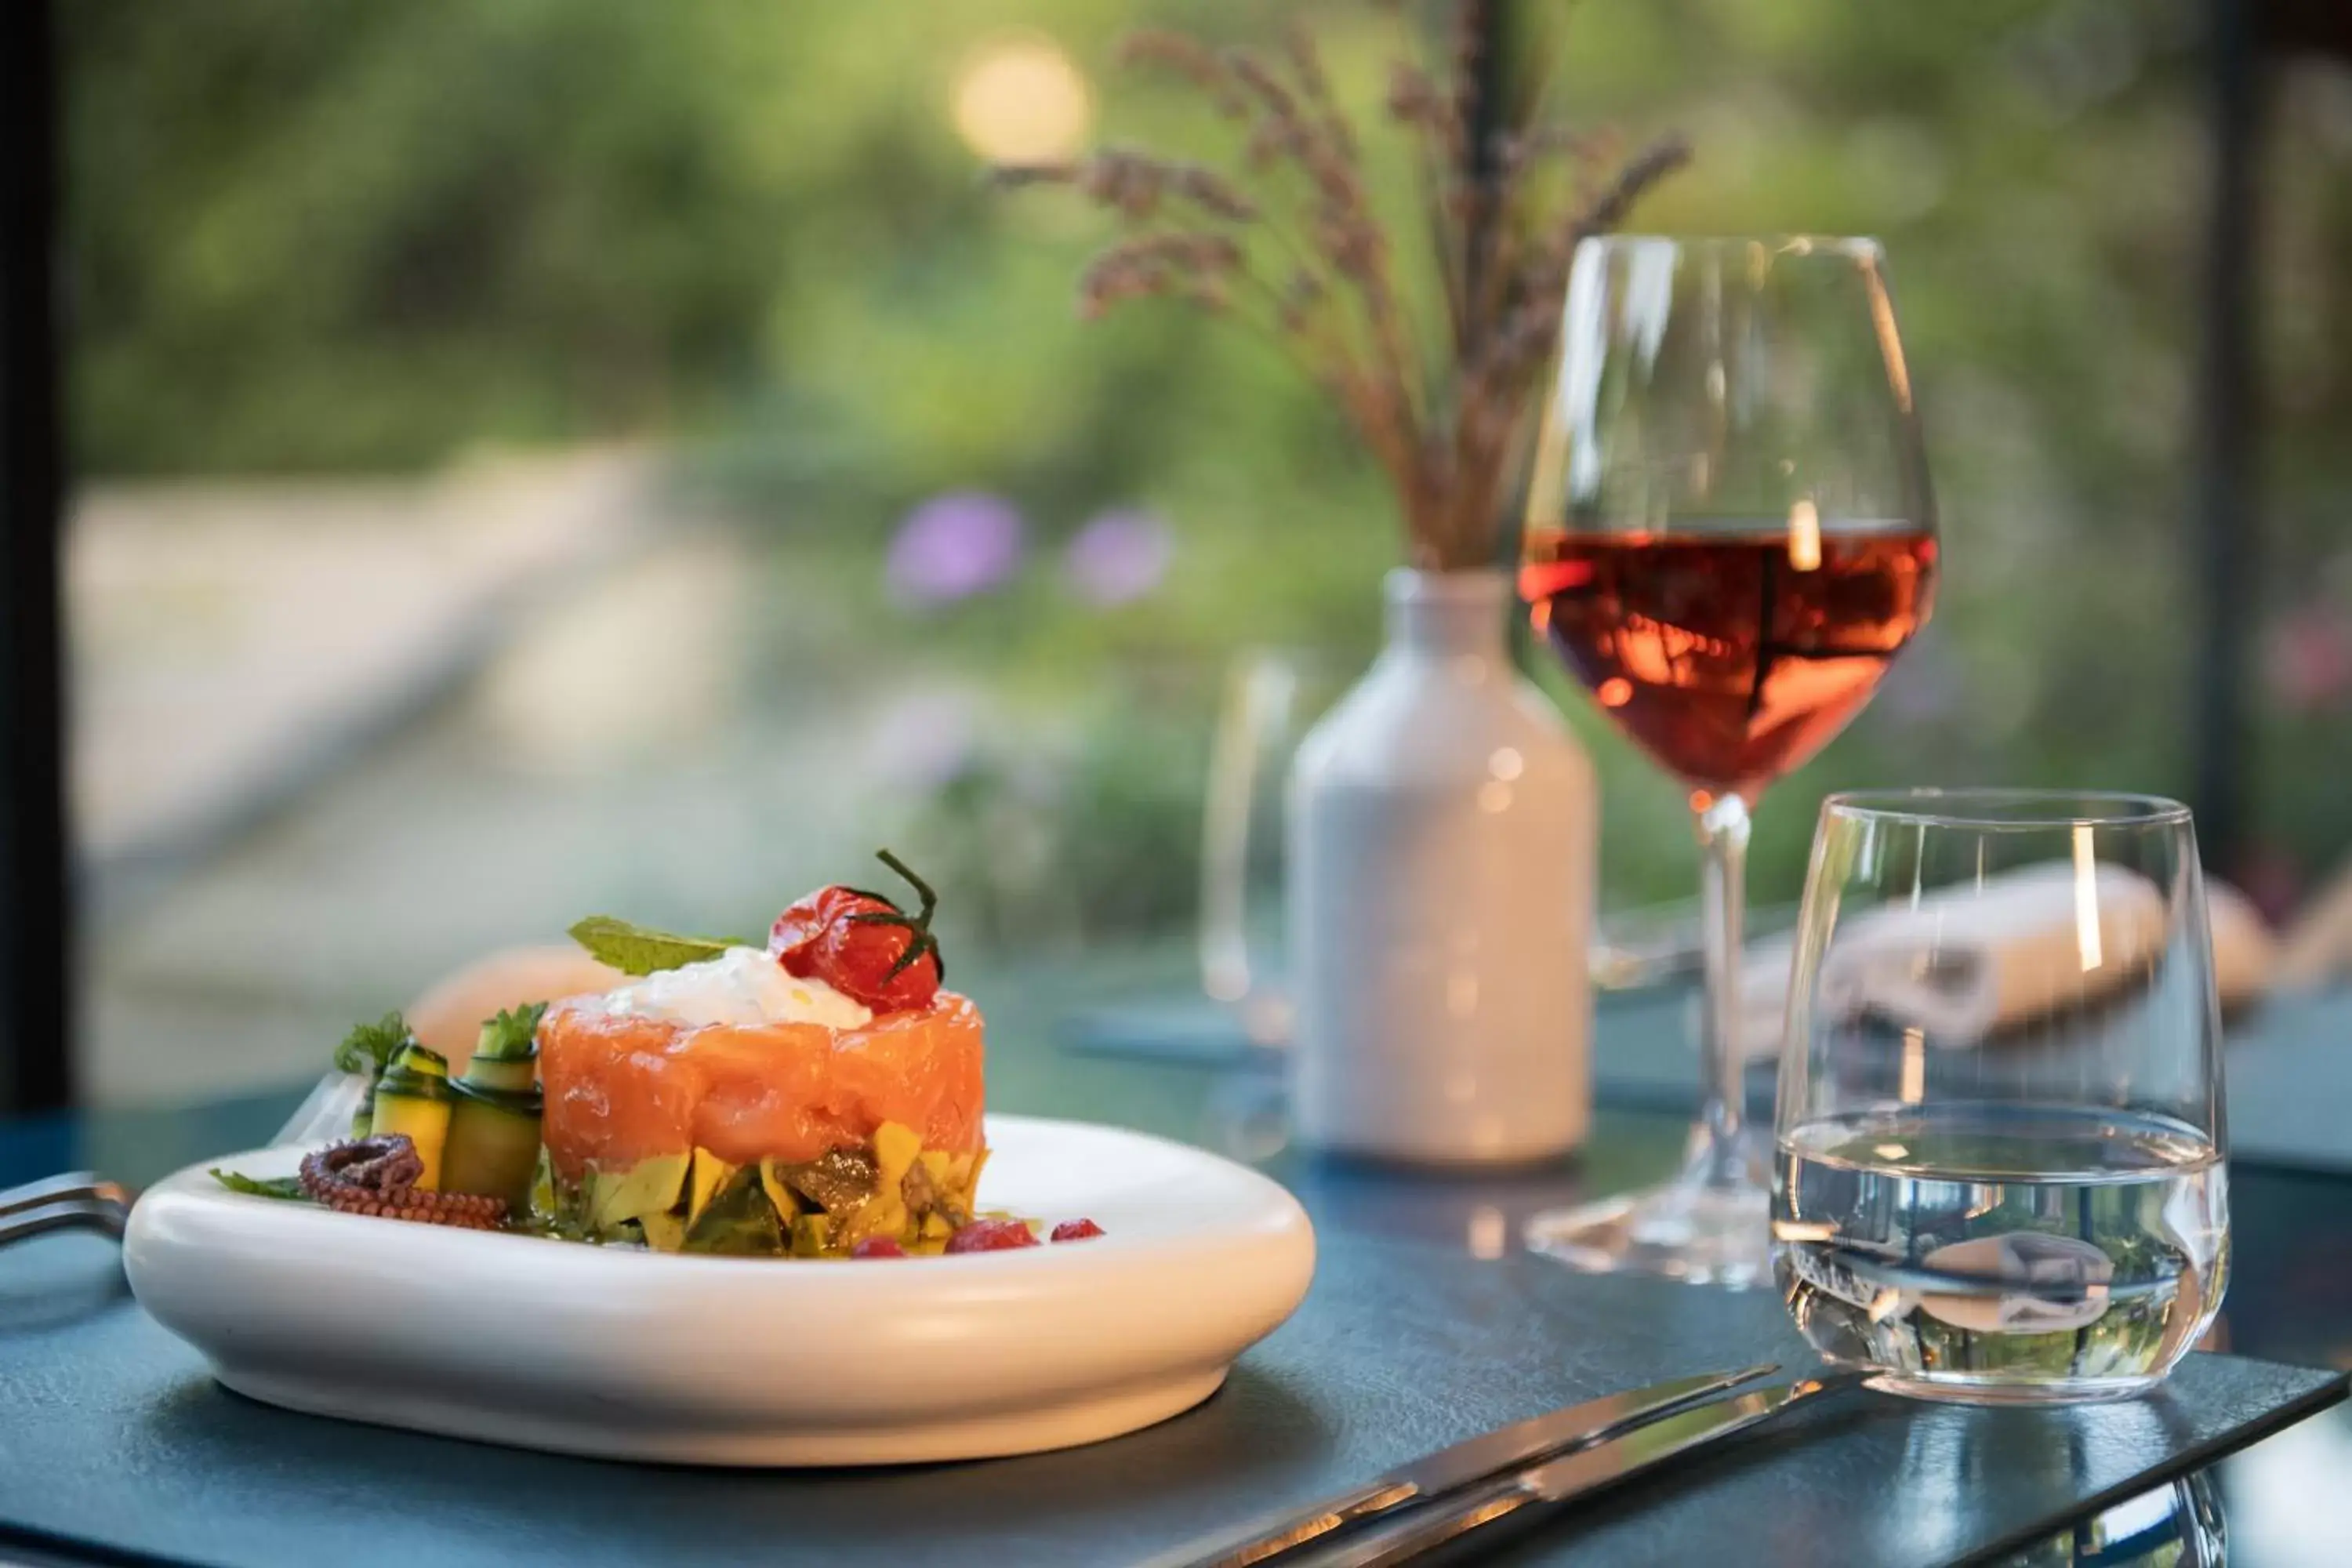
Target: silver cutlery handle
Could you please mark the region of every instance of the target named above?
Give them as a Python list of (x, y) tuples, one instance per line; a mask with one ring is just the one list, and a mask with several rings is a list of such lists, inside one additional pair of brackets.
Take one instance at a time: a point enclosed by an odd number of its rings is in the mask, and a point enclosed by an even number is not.
[(1859, 1384), (1866, 1374), (1844, 1371), (1722, 1399), (1647, 1424), (1637, 1430), (1496, 1479), (1447, 1500), (1408, 1513), (1391, 1525), (1376, 1525), (1315, 1559), (1318, 1568), (1392, 1568), (1512, 1514), (1530, 1503), (1558, 1504), (1596, 1491), (1768, 1420), (1799, 1402)]
[(1185, 1559), (1181, 1568), (1247, 1568), (1280, 1558), (1355, 1521), (1375, 1515), (1415, 1496), (1414, 1487), (1381, 1479), (1316, 1503), (1302, 1513), (1291, 1513), (1244, 1540)]
[(1541, 1499), (1517, 1477), (1508, 1477), (1480, 1486), (1444, 1503), (1408, 1512), (1394, 1521), (1374, 1525), (1342, 1542), (1323, 1555), (1312, 1559), (1314, 1568), (1392, 1568), (1420, 1557)]
[(1702, 1403), (1779, 1370), (1769, 1363), (1678, 1378), (1606, 1395), (1496, 1429), (1407, 1463), (1349, 1491), (1246, 1525), (1237, 1537), (1223, 1532), (1212, 1543), (1194, 1542), (1149, 1561), (1142, 1568), (1254, 1568), (1312, 1548), (1342, 1528), (1409, 1506), (1423, 1507), (1455, 1498), (1465, 1490), (1545, 1458), (1599, 1442)]
[(67, 1200), (41, 1206), (17, 1210), (0, 1218), (0, 1246), (52, 1231), (72, 1228), (94, 1228), (119, 1239), (122, 1236), (128, 1214), (121, 1205), (101, 1202)]
[(0, 1215), (7, 1215), (62, 1202), (80, 1202), (110, 1205), (127, 1211), (131, 1199), (125, 1189), (88, 1171), (58, 1174), (0, 1192)]

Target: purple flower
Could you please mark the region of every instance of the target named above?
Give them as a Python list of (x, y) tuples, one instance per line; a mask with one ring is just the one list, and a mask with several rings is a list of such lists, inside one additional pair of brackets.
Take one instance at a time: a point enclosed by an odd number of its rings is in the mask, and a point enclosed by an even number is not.
[(1168, 528), (1157, 515), (1140, 510), (1120, 509), (1097, 513), (1067, 542), (1063, 568), (1076, 594), (1097, 606), (1111, 607), (1129, 603), (1152, 592), (1164, 579), (1173, 553), (1173, 540)]
[(904, 605), (931, 608), (1000, 587), (1018, 571), (1023, 555), (1024, 525), (1020, 511), (1005, 499), (980, 492), (961, 491), (940, 494), (916, 507), (902, 522), (890, 545), (885, 575), (892, 595)]

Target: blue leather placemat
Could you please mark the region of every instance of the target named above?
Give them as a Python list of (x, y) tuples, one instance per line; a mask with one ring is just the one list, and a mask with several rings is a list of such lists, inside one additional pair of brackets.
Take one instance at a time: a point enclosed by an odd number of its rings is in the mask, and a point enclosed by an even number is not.
[[(1699, 1073), (1695, 994), (1684, 987), (1597, 993), (1592, 1073), (1595, 1103), (1604, 1108), (1689, 1115), (1696, 1108)], [(1122, 1005), (1095, 1006), (1063, 1017), (1055, 1031), (1066, 1049), (1081, 1054), (1219, 1068), (1279, 1065), (1282, 1052), (1253, 1047), (1226, 1007), (1197, 996), (1180, 994), (1148, 995)], [(1775, 1061), (1750, 1061), (1747, 1074), (1751, 1105), (1769, 1114)]]
[(2233, 1026), (2225, 1060), (2231, 1156), (2233, 1163), (2336, 1173), (2352, 1172), (2352, 990), (2339, 989), (2276, 998)]
[[(2352, 987), (2306, 994), (2281, 996), (2230, 1022), (2226, 1056), (2231, 1158), (2240, 1165), (2352, 1173)], [(1598, 994), (1592, 1071), (1595, 1103), (1603, 1108), (1689, 1115), (1696, 1110), (1698, 1079), (1694, 996), (1684, 987)], [(1278, 1053), (1254, 1053), (1227, 1010), (1205, 1000), (1171, 994), (1076, 1014), (1062, 1021), (1061, 1035), (1067, 1048), (1087, 1054), (1179, 1062), (1213, 1068), (1278, 1062)], [(1767, 1058), (1749, 1062), (1746, 1078), (1751, 1113), (1769, 1118), (1776, 1061)]]
[[(195, 1356), (122, 1298), (104, 1244), (61, 1237), (11, 1250), (0, 1284), (0, 1539), (89, 1552), (100, 1559), (249, 1566), (333, 1563), (343, 1568), (559, 1562), (585, 1568), (729, 1563), (1114, 1568), (1277, 1506), (1294, 1505), (1492, 1426), (1610, 1390), (1706, 1366), (1803, 1356), (1774, 1298), (1571, 1274), (1525, 1255), (1486, 1263), (1429, 1247), (1343, 1234), (1328, 1239), (1316, 1286), (1299, 1317), (1245, 1359), (1223, 1393), (1193, 1413), (1122, 1440), (1021, 1459), (888, 1470), (742, 1473), (568, 1459), (292, 1415), (225, 1393)], [(1925, 1407), (1859, 1393), (1839, 1396), (1548, 1524), (1508, 1550), (1511, 1563), (1815, 1564), (1830, 1561), (1928, 1568), (2040, 1538), (2087, 1507), (2124, 1498), (2342, 1397), (2341, 1375), (2200, 1354), (2144, 1402), (2044, 1412)], [(761, 1325), (693, 1324), (680, 1332), (775, 1331)]]

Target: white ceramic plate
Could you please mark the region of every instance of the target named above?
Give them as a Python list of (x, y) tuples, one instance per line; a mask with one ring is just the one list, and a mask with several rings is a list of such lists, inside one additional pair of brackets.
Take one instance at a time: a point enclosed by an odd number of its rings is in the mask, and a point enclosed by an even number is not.
[[(946, 1460), (1038, 1450), (1108, 1438), (1182, 1412), (1216, 1390), (1236, 1355), (1286, 1321), (1306, 1293), (1315, 1260), (1311, 1226), (1294, 1198), (1271, 1180), (1205, 1152), (1135, 1132), (1076, 1123), (992, 1115), (982, 1202), (1046, 1221), (1091, 1216), (1108, 1231), (1101, 1238), (999, 1253), (841, 1263), (669, 1256), (367, 1218), (228, 1192), (195, 1166), (150, 1189), (131, 1213), (124, 1254), (130, 1283), (146, 1310), (205, 1353), (223, 1384), (254, 1398), (301, 1411), (514, 1445), (622, 1458), (772, 1466)], [(257, 1177), (291, 1173), (300, 1152), (278, 1148), (207, 1162)]]

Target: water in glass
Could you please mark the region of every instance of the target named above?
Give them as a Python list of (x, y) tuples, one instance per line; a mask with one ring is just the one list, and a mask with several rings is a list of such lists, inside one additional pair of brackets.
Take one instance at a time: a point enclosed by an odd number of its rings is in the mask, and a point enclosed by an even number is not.
[(1830, 1359), (1876, 1370), (1880, 1386), (1926, 1397), (2023, 1403), (2129, 1395), (2159, 1381), (2209, 1328), (2225, 1292), (2230, 1258), (2216, 1015), (2205, 904), (2188, 812), (2169, 802), (2125, 797), (1922, 792), (1832, 797), (1824, 806), (1798, 935), (1777, 1120), (1772, 1226), (1776, 1274), (1798, 1329)]

